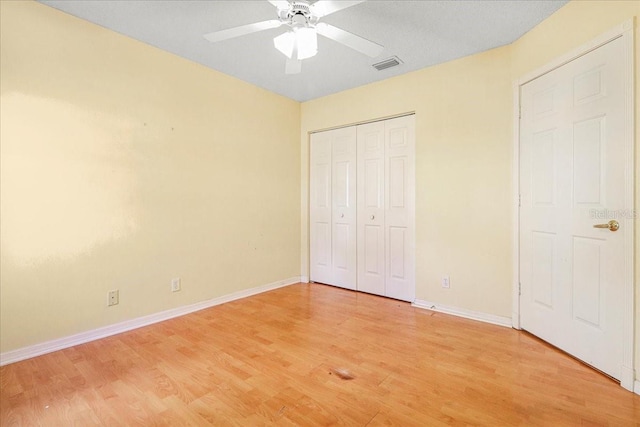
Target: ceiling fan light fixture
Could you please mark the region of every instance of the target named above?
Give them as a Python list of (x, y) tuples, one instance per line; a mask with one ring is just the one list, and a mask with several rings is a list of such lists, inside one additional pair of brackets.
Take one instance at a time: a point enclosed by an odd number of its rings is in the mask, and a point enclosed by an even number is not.
[(312, 57), (317, 54), (317, 34), (314, 28), (306, 27), (294, 29), (296, 35), (298, 48), (298, 59), (304, 59)]
[(282, 53), (289, 58), (291, 58), (293, 54), (293, 50), (295, 42), (295, 34), (291, 31), (282, 34), (278, 36), (273, 39), (275, 47)]
[(278, 36), (274, 38), (274, 44), (277, 49), (290, 59), (293, 59), (294, 50), (297, 46), (297, 58), (294, 58), (300, 60), (309, 58), (317, 54), (317, 34), (314, 28), (306, 27), (299, 27)]

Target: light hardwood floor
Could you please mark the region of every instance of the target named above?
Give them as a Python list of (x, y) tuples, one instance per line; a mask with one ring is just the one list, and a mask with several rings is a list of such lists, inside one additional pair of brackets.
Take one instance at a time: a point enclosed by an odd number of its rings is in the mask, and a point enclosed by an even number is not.
[[(602, 425), (619, 426), (640, 425), (640, 397), (622, 389), (618, 384), (524, 332), (413, 308), (407, 303), (321, 285), (297, 284), (122, 334), (0, 368), (1, 379), (0, 416), (1, 426), (103, 426), (333, 425), (374, 426), (378, 425), (421, 426), (453, 425), (524, 426)], [(341, 379), (335, 369), (347, 369), (354, 379)]]

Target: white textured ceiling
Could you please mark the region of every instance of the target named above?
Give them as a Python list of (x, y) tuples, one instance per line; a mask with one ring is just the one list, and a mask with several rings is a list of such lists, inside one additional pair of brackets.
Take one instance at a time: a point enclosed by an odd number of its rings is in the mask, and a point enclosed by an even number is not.
[[(511, 43), (563, 6), (568, 0), (454, 0), (392, 1), (370, 0), (327, 16), (320, 20), (385, 46), (384, 52), (377, 58), (370, 58), (326, 38), (319, 37), (317, 56), (303, 61), (302, 72), (296, 76), (284, 74), (285, 57), (273, 47), (273, 38), (284, 32), (282, 27), (212, 44), (203, 38), (203, 34), (232, 27), (276, 18), (276, 8), (266, 0), (248, 1), (217, 1), (163, 0), (159, 1), (85, 0), (40, 0), (45, 4), (117, 32), (298, 101), (309, 100)], [(400, 66), (377, 72), (371, 65), (392, 56), (398, 56), (403, 62)]]

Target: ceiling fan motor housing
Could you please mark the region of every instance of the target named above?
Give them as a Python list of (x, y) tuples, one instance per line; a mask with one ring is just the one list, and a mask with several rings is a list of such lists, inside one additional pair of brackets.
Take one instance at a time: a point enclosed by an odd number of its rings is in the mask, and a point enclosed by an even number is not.
[(313, 15), (309, 3), (305, 1), (293, 1), (288, 9), (283, 9), (278, 11), (279, 17), (282, 21), (293, 27), (313, 27), (318, 21), (318, 17)]

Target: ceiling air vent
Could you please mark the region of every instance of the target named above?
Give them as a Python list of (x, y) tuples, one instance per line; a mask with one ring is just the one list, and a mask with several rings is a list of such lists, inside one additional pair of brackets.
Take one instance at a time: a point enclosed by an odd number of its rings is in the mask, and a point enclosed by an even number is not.
[(375, 68), (379, 71), (400, 65), (402, 62), (398, 57), (394, 56), (372, 65)]

